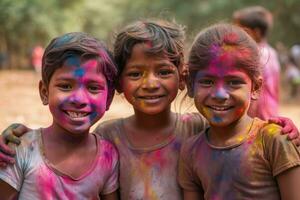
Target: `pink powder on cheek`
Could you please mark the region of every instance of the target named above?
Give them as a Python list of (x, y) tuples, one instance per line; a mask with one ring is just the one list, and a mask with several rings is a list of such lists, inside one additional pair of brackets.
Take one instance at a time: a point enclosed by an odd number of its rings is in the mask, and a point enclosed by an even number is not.
[(102, 117), (106, 110), (107, 104), (107, 95), (103, 95), (99, 98), (95, 99), (89, 99), (91, 110), (93, 113), (90, 118), (90, 121), (93, 122), (96, 117)]
[(246, 110), (246, 106), (244, 107), (243, 107), (239, 109), (236, 111), (236, 115), (240, 115), (241, 114)]
[(53, 105), (49, 105), (49, 109), (50, 109), (53, 116), (54, 117), (62, 123), (66, 123), (67, 122), (65, 116), (66, 118), (65, 114), (62, 109), (63, 108), (63, 104), (62, 103), (58, 105), (60, 106)]

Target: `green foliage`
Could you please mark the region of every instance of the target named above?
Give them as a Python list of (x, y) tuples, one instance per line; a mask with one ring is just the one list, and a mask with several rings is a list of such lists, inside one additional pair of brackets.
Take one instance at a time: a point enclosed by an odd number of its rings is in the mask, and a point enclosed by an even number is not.
[(274, 29), (269, 36), (271, 43), (281, 41), (289, 46), (295, 42), (299, 42), (300, 28), (300, 0), (184, 0), (144, 0), (142, 1), (132, 0), (49, 0), (45, 1), (39, 0), (0, 0), (0, 51), (10, 54), (10, 61), (9, 66), (14, 67), (29, 66), (25, 61), (32, 46), (39, 43), (45, 46), (51, 38), (66, 32), (79, 31), (84, 31), (103, 39), (112, 39), (113, 33), (122, 26), (134, 20), (146, 18), (163, 18), (171, 20), (174, 19), (178, 22), (186, 26), (188, 35), (188, 41), (192, 40), (196, 33), (206, 26), (219, 21), (231, 21), (231, 16), (234, 10), (251, 5), (261, 5), (271, 10), (274, 16)]

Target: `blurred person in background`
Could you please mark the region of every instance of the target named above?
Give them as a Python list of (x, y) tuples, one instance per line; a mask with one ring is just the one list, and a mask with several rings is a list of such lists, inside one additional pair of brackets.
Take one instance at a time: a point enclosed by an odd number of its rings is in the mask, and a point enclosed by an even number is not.
[(245, 29), (253, 38), (258, 44), (260, 49), (260, 62), (263, 69), (263, 77), (264, 81), (260, 96), (257, 100), (252, 102), (249, 111), (249, 115), (253, 117), (258, 117), (265, 120), (273, 116), (278, 116), (279, 100), (279, 95), (280, 73), (280, 66), (277, 54), (275, 50), (268, 44), (267, 40), (267, 36), (269, 32), (273, 25), (273, 17), (270, 11), (260, 6), (252, 6), (235, 11), (233, 15), (233, 19), (235, 23)]
[[(285, 80), (288, 84), (290, 89), (290, 93), (289, 97), (292, 99), (298, 98), (296, 97), (299, 96), (300, 88), (300, 73), (299, 64), (297, 67), (297, 59), (299, 59), (300, 58), (300, 54), (299, 53), (299, 57), (296, 56), (295, 52), (291, 51), (294, 49), (292, 47), (291, 50), (288, 61), (287, 62), (285, 65), (285, 77), (284, 75)], [(298, 49), (300, 50), (300, 48)], [(298, 52), (300, 53), (300, 51)]]
[(42, 57), (44, 52), (44, 48), (40, 45), (36, 45), (33, 49), (31, 55), (31, 63), (36, 72), (39, 73), (41, 72), (42, 61)]
[(292, 59), (293, 59), (297, 67), (300, 68), (300, 43), (297, 43), (292, 46), (290, 51)]

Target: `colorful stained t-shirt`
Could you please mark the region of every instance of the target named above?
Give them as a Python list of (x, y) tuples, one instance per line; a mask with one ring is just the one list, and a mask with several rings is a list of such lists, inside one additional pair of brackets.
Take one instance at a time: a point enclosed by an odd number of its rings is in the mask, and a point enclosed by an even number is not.
[(266, 120), (273, 116), (278, 116), (279, 100), (279, 95), (280, 73), (280, 66), (277, 54), (275, 50), (268, 44), (264, 42), (259, 44), (260, 50), (260, 62), (262, 66), (263, 82), (262, 88), (261, 90), (259, 99), (252, 102), (249, 111), (249, 115), (253, 117), (258, 117), (264, 120)]
[(99, 194), (108, 194), (118, 190), (118, 165), (119, 165), (117, 149), (108, 141), (102, 139), (98, 136), (95, 135), (98, 149), (97, 155), (90, 169), (80, 177), (76, 179), (62, 173), (55, 169), (51, 165), (43, 155), (42, 150), (42, 145), (41, 132), (40, 129), (31, 131), (23, 136), (20, 145), (16, 147), (16, 164), (0, 170), (0, 178), (18, 191), (19, 191), (19, 199), (26, 200), (51, 200), (55, 199), (88, 200), (93, 200), (100, 199)]
[(102, 134), (105, 138), (113, 142), (119, 151), (120, 163), (120, 192), (122, 200), (177, 200), (182, 199), (181, 191), (176, 179), (179, 154), (182, 142), (187, 139), (187, 138), (200, 132), (207, 126), (204, 118), (198, 114), (194, 113), (181, 115), (177, 114), (176, 126), (175, 131), (167, 140), (160, 144), (147, 148), (134, 148), (129, 142), (124, 131), (124, 119), (113, 120), (100, 124), (96, 131), (98, 134)]
[(276, 176), (289, 169), (300, 165), (300, 158), (299, 149), (291, 142), (287, 141), (286, 135), (280, 135), (281, 128), (274, 124), (267, 124), (256, 117), (252, 124), (247, 138), (233, 145), (226, 147), (217, 147), (208, 142), (207, 135), (207, 131), (203, 134), (192, 137), (184, 143), (180, 154), (179, 171), (178, 179), (180, 184), (185, 190), (192, 191), (204, 191), (204, 199), (228, 199), (232, 200), (255, 199), (260, 199), (275, 200), (280, 199), (280, 194), (278, 186), (276, 182)]

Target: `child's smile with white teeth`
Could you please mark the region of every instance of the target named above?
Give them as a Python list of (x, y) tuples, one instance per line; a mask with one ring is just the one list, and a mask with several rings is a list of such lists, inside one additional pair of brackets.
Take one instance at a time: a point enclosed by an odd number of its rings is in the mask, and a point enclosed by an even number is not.
[(133, 48), (131, 56), (127, 61), (126, 65), (120, 79), (120, 85), (125, 97), (131, 105), (132, 104), (136, 112), (151, 114), (157, 114), (169, 109), (171, 103), (177, 95), (180, 80), (179, 76), (179, 72), (177, 68), (168, 57), (163, 55), (159, 56), (155, 55), (151, 55), (147, 53), (148, 47), (144, 43), (136, 44)]
[(217, 111), (226, 111), (230, 109), (231, 108), (233, 107), (229, 106), (225, 106), (227, 107), (223, 106), (207, 106), (210, 108)]
[(67, 114), (72, 118), (79, 118), (87, 116), (89, 113), (87, 112), (78, 112), (70, 111), (66, 111)]
[(73, 66), (65, 65), (55, 71), (49, 85), (49, 106), (55, 122), (61, 127), (65, 127), (65, 129), (72, 133), (83, 133), (87, 131), (89, 127), (93, 124), (104, 114), (106, 107), (106, 101), (108, 93), (106, 79), (102, 74), (98, 72), (98, 63), (93, 58), (80, 63), (80, 66)]

